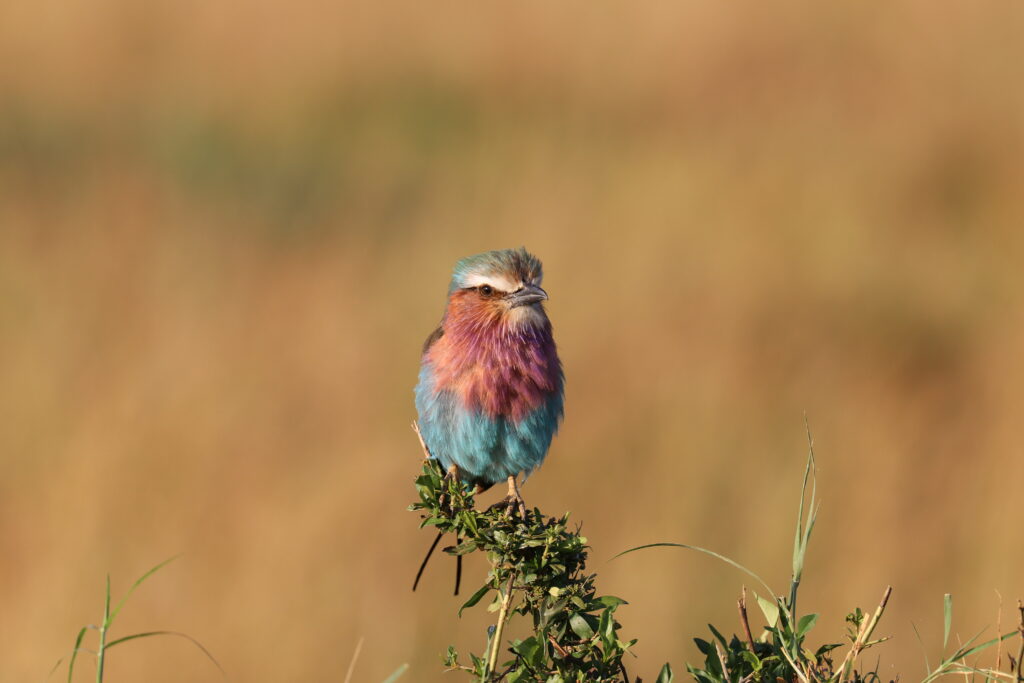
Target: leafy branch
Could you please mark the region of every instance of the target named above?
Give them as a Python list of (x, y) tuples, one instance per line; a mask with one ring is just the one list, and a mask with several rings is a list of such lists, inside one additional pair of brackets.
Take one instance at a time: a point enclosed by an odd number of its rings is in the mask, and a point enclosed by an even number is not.
[[(465, 663), (451, 646), (443, 660), (450, 670), (464, 671), (480, 683), (507, 682), (568, 683), (630, 683), (622, 659), (637, 642), (621, 640), (615, 612), (625, 601), (613, 596), (598, 596), (594, 585), (595, 575), (586, 572), (587, 540), (568, 525), (568, 515), (550, 519), (534, 508), (524, 519), (509, 516), (503, 509), (476, 510), (470, 489), (453, 478), (446, 478), (436, 461), (428, 457), (416, 482), (420, 500), (409, 508), (422, 514), (421, 526), (430, 526), (459, 540), (444, 552), (458, 556), (483, 551), (491, 567), (485, 581), (461, 607), (459, 613), (489, 598), (488, 612), (497, 613), (481, 655), (469, 654)], [(808, 453), (799, 496), (789, 591), (783, 596), (747, 567), (712, 550), (680, 543), (652, 543), (627, 550), (616, 557), (653, 547), (675, 547), (707, 554), (741, 571), (756, 581), (763, 594), (752, 593), (766, 623), (756, 639), (748, 617), (745, 586), (737, 605), (742, 636), (727, 637), (710, 623), (711, 639), (693, 639), (704, 658), (703, 665), (686, 665), (695, 683), (882, 683), (878, 671), (860, 667), (863, 652), (890, 640), (876, 633), (893, 591), (887, 586), (872, 613), (857, 608), (846, 615), (846, 642), (829, 642), (812, 649), (807, 640), (820, 619), (818, 614), (797, 612), (797, 600), (804, 573), (805, 561), (820, 505), (817, 496), (814, 445), (808, 428)], [(1020, 627), (977, 645), (980, 633), (943, 658), (935, 669), (928, 667), (922, 683), (933, 683), (942, 676), (957, 675), (989, 682), (1024, 683), (1021, 666), (1024, 655), (1024, 605), (1019, 605)], [(1022, 642), (1016, 659), (1008, 652), (1009, 672), (1000, 669), (1001, 654), (993, 668), (979, 666), (979, 653), (1018, 635)], [(505, 625), (516, 614), (532, 622), (532, 634), (523, 640), (504, 641)], [(944, 633), (941, 650), (946, 653), (952, 622), (952, 596), (944, 599)], [(655, 683), (673, 683), (674, 674), (669, 664), (663, 665)]]
[[(427, 459), (415, 484), (421, 500), (409, 508), (422, 514), (422, 526), (430, 526), (461, 540), (444, 551), (457, 556), (482, 551), (491, 566), (484, 582), (460, 608), (459, 613), (489, 598), (489, 611), (498, 613), (494, 625), (489, 628), (483, 654), (470, 654), (465, 662), (451, 646), (444, 660), (448, 669), (465, 671), (478, 681), (566, 683), (570, 681), (601, 683), (629, 681), (622, 658), (637, 641), (621, 639), (615, 611), (626, 602), (618, 597), (597, 595), (594, 574), (586, 573), (587, 539), (569, 525), (569, 514), (558, 518), (548, 517), (535, 508), (523, 520), (502, 509), (475, 510), (473, 495), (465, 485), (445, 476), (435, 460)], [(504, 643), (505, 625), (515, 615), (526, 618), (532, 626), (532, 636)]]

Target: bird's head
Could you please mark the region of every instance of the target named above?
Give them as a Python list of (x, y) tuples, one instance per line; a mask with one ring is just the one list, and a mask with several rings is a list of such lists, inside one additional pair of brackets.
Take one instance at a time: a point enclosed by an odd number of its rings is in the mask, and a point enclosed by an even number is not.
[(463, 317), (470, 317), (479, 321), (502, 322), (508, 324), (539, 324), (547, 321), (541, 302), (547, 299), (549, 295), (540, 287), (543, 275), (541, 261), (522, 248), (486, 252), (462, 259), (455, 266), (449, 290), (448, 314)]

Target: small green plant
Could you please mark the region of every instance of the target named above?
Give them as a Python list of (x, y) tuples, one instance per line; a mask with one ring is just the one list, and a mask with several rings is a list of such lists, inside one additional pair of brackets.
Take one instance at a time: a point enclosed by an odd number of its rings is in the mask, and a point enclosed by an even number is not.
[(842, 647), (841, 643), (825, 644), (814, 650), (806, 648), (806, 638), (818, 621), (819, 614), (798, 615), (797, 598), (802, 579), (806, 554), (820, 504), (817, 500), (814, 455), (811, 444), (802, 482), (793, 549), (791, 582), (788, 596), (781, 597), (756, 574), (737, 562), (705, 548), (677, 543), (655, 543), (627, 550), (618, 556), (653, 547), (675, 547), (693, 550), (710, 555), (742, 571), (754, 579), (765, 591), (765, 595), (753, 594), (767, 622), (763, 632), (756, 640), (752, 634), (747, 616), (745, 587), (737, 605), (745, 639), (734, 635), (728, 640), (714, 625), (709, 625), (712, 640), (693, 639), (705, 660), (702, 668), (688, 664), (688, 672), (700, 683), (746, 683), (750, 681), (797, 681), (801, 683), (859, 681), (863, 678), (855, 669), (856, 659), (862, 651), (882, 642), (887, 638), (871, 639), (891, 593), (891, 587), (887, 588), (875, 613), (869, 619), (859, 608), (845, 618), (849, 627), (849, 651), (837, 666), (833, 652)]
[[(455, 556), (484, 551), (491, 566), (485, 582), (460, 608), (459, 614), (490, 596), (489, 611), (497, 613), (481, 654), (469, 654), (467, 662), (450, 646), (443, 660), (449, 669), (465, 671), (477, 682), (630, 683), (622, 659), (637, 641), (624, 641), (619, 636), (615, 610), (626, 602), (613, 596), (597, 596), (594, 574), (586, 572), (587, 540), (568, 527), (568, 515), (551, 519), (535, 509), (524, 519), (510, 517), (503, 509), (476, 510), (469, 488), (453, 479), (445, 478), (437, 462), (427, 459), (416, 484), (420, 500), (409, 508), (422, 514), (422, 524), (455, 536), (456, 544), (444, 550)], [(814, 445), (808, 428), (808, 455), (802, 482), (794, 540), (791, 579), (787, 594), (779, 595), (755, 573), (733, 560), (708, 549), (679, 543), (655, 543), (627, 550), (618, 556), (653, 547), (676, 547), (705, 553), (742, 571), (755, 580), (763, 594), (753, 593), (766, 625), (755, 639), (747, 615), (747, 588), (742, 588), (737, 607), (742, 635), (724, 636), (723, 631), (709, 624), (711, 637), (693, 639), (705, 661), (686, 668), (696, 683), (882, 683), (878, 671), (860, 667), (862, 653), (889, 640), (875, 635), (893, 590), (887, 586), (877, 607), (870, 613), (857, 608), (845, 616), (846, 641), (813, 647), (807, 640), (820, 615), (798, 613), (797, 602), (808, 547), (818, 514)], [(943, 658), (934, 670), (926, 661), (926, 683), (947, 675), (962, 675), (969, 682), (1024, 683), (1020, 662), (1024, 655), (1024, 606), (1019, 604), (1020, 622), (1018, 629), (976, 645), (980, 633)], [(978, 665), (978, 654), (1019, 634), (1021, 645), (1016, 658), (1007, 652), (1008, 671), (1001, 670), (1001, 654), (993, 669)], [(530, 619), (533, 631), (529, 637), (505, 643), (503, 636), (508, 619), (517, 614)], [(947, 651), (952, 621), (952, 596), (945, 596), (943, 654)], [(662, 666), (655, 683), (671, 683), (676, 679), (670, 664)]]
[[(456, 480), (446, 479), (435, 460), (426, 460), (416, 485), (421, 500), (409, 508), (422, 513), (422, 526), (432, 526), (459, 539), (455, 546), (444, 549), (451, 555), (485, 552), (491, 568), (484, 583), (460, 608), (459, 614), (490, 596), (489, 611), (497, 613), (495, 624), (489, 628), (482, 654), (469, 654), (466, 662), (452, 646), (443, 659), (448, 669), (465, 671), (478, 681), (566, 683), (573, 682), (605, 683), (629, 681), (622, 658), (636, 642), (621, 639), (615, 611), (626, 602), (614, 596), (598, 596), (594, 584), (595, 575), (586, 573), (587, 539), (569, 527), (568, 514), (558, 518), (545, 517), (535, 508), (523, 520), (502, 509), (476, 510), (470, 489)], [(505, 626), (514, 614), (529, 618), (533, 634), (524, 639), (504, 643)]]
[[(972, 681), (978, 676), (984, 681), (1012, 681), (1016, 683), (1024, 683), (1024, 672), (1020, 671), (1021, 661), (1024, 656), (1024, 604), (1018, 600), (1019, 624), (1017, 629), (977, 645), (973, 645), (984, 631), (978, 633), (960, 646), (950, 655), (945, 655), (948, 645), (951, 631), (953, 604), (952, 595), (947, 593), (944, 597), (944, 632), (941, 652), (943, 656), (937, 667), (932, 670), (926, 654), (925, 659), (925, 667), (928, 673), (922, 683), (931, 683), (942, 676), (951, 675), (960, 675)], [(1001, 647), (1001, 643), (1018, 634), (1021, 641), (1017, 657), (1008, 654), (1009, 671), (1001, 671), (1001, 654), (997, 655), (996, 668), (980, 667), (976, 661), (968, 663), (967, 659), (993, 646)], [(920, 641), (920, 636), (915, 625), (914, 629)]]
[[(204, 646), (187, 634), (173, 631), (154, 631), (131, 634), (108, 641), (108, 634), (117, 616), (133, 592), (148, 578), (177, 557), (173, 557), (156, 565), (136, 580), (115, 607), (111, 609), (110, 577), (107, 575), (103, 618), (99, 626), (93, 625), (84, 626), (78, 632), (68, 663), (68, 683), (72, 681), (78, 654), (84, 652), (94, 654), (96, 659), (96, 683), (103, 683), (107, 653), (114, 647), (129, 641), (149, 637), (167, 635), (182, 637), (191, 642), (224, 674), (223, 670), (218, 662)], [(89, 630), (98, 631), (98, 644), (96, 650), (90, 650), (83, 647), (83, 639)], [(63, 658), (56, 663), (51, 671), (51, 676), (63, 662)]]
[[(694, 638), (695, 643), (705, 659), (702, 667), (687, 665), (688, 672), (699, 683), (855, 683), (880, 681), (877, 671), (863, 671), (857, 668), (858, 659), (864, 651), (888, 640), (874, 635), (892, 592), (891, 586), (886, 587), (879, 605), (870, 615), (857, 608), (846, 616), (847, 643), (826, 643), (813, 650), (807, 646), (807, 637), (818, 621), (819, 614), (799, 614), (797, 607), (798, 590), (801, 583), (807, 549), (820, 507), (816, 497), (816, 473), (813, 441), (808, 428), (808, 455), (801, 489), (793, 550), (791, 583), (788, 596), (780, 596), (755, 573), (733, 560), (705, 548), (677, 543), (655, 543), (627, 550), (619, 556), (650, 547), (677, 547), (708, 554), (744, 572), (765, 589), (765, 596), (754, 594), (766, 623), (761, 635), (754, 639), (747, 615), (745, 586), (738, 602), (739, 619), (745, 638), (733, 635), (729, 640), (715, 627), (709, 624), (712, 640)], [(922, 683), (932, 683), (935, 679), (948, 674), (980, 675), (987, 681), (998, 680), (1024, 682), (1017, 665), (1011, 660), (1011, 673), (968, 665), (966, 659), (1017, 634), (1016, 630), (978, 645), (973, 645), (980, 633), (943, 660), (935, 670), (928, 668), (928, 674)], [(948, 643), (952, 611), (952, 598), (947, 594), (945, 601), (945, 633), (943, 651)], [(1024, 654), (1024, 609), (1022, 609), (1020, 632)], [(1015, 678), (1012, 674), (1015, 665), (1018, 670)]]

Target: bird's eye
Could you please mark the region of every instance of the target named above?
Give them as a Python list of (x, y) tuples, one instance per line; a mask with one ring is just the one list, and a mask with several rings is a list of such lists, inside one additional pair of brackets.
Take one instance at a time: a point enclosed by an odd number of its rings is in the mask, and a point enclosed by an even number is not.
[(493, 288), (489, 285), (483, 285), (479, 289), (482, 295), (489, 296), (494, 292)]

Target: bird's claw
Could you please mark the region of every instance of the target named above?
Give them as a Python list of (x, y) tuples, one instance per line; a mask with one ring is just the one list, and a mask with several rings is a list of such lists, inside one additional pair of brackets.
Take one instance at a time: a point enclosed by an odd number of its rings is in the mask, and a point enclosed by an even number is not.
[(454, 514), (454, 507), (448, 499), (447, 490), (448, 492), (448, 484), (453, 480), (457, 479), (457, 471), (454, 466), (447, 470), (441, 480), (442, 488), (442, 492), (438, 498), (438, 504), (439, 508), (443, 509), (447, 506), (449, 512)]
[(498, 509), (504, 509), (505, 514), (509, 515), (516, 511), (520, 518), (525, 521), (527, 517), (527, 510), (523, 498), (519, 495), (509, 495), (490, 506), (487, 511)]
[(508, 493), (506, 497), (494, 505), (492, 505), (489, 509), (504, 507), (507, 514), (511, 514), (514, 508), (518, 512), (521, 519), (525, 521), (527, 517), (527, 512), (524, 500), (521, 495), (517, 484), (515, 475), (508, 476)]
[(527, 511), (524, 500), (521, 496), (518, 496), (514, 498), (514, 500), (509, 502), (509, 510), (511, 511), (513, 504), (515, 505), (519, 513), (521, 519), (524, 521), (527, 519)]

